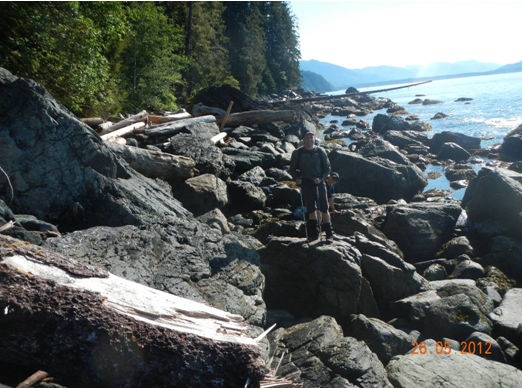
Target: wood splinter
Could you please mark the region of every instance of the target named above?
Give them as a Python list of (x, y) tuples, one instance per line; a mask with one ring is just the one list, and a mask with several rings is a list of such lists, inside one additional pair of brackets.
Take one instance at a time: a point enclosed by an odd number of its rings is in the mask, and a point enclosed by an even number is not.
[(48, 373), (43, 371), (38, 371), (32, 375), (25, 380), (21, 383), (16, 386), (16, 388), (28, 388), (40, 382), (44, 379), (48, 377)]

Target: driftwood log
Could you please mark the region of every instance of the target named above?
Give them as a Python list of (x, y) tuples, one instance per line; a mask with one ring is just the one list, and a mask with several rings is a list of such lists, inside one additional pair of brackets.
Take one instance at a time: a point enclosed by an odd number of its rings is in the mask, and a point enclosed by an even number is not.
[[(226, 124), (228, 126), (235, 126), (248, 125), (261, 124), (279, 121), (289, 122), (295, 120), (295, 112), (292, 110), (284, 110), (280, 111), (266, 110), (258, 110), (254, 111), (250, 111), (238, 113), (231, 114), (227, 119)], [(221, 118), (217, 120), (220, 124), (222, 119)]]
[(248, 379), (258, 385), (267, 373), (256, 340), (246, 335), (246, 325), (242, 317), (200, 304), (117, 277), (99, 268), (85, 265), (52, 252), (0, 234), (0, 328), (0, 363), (8, 363), (46, 371), (55, 378), (55, 382), (72, 388), (89, 386), (104, 387), (243, 387)]
[(180, 113), (169, 115), (149, 115), (148, 118), (150, 123), (153, 124), (160, 124), (165, 123), (182, 120), (183, 119), (191, 118), (192, 117), (189, 113), (185, 112), (181, 113)]
[(91, 128), (96, 129), (99, 125), (104, 123), (104, 120), (101, 118), (81, 118), (80, 120), (84, 123), (91, 127)]
[(108, 140), (127, 135), (132, 133), (138, 129), (146, 126), (145, 122), (138, 122), (125, 127), (124, 127), (101, 136), (102, 139), (107, 141)]
[(111, 127), (111, 130), (117, 130), (138, 122), (146, 122), (148, 116), (147, 112), (144, 110), (139, 113), (121, 121), (115, 124)]
[(114, 143), (107, 143), (108, 147), (128, 162), (131, 167), (138, 172), (150, 178), (158, 178), (166, 181), (170, 183), (180, 183), (194, 176), (195, 170), (195, 162), (190, 158), (184, 156), (174, 155), (157, 151), (153, 151), (130, 146), (123, 145)]
[(206, 115), (208, 116), (203, 116), (186, 119), (181, 120), (161, 125), (152, 126), (145, 130), (145, 134), (148, 136), (171, 136), (176, 134), (182, 131), (186, 126), (199, 123), (211, 123), (216, 122), (216, 117), (210, 115)]

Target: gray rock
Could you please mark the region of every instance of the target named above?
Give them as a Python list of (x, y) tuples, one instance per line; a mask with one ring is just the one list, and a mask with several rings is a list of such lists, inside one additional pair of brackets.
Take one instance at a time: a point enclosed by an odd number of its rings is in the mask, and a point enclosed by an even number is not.
[(515, 288), (508, 291), (504, 296), (500, 306), (490, 313), (489, 317), (494, 323), (494, 329), (497, 336), (502, 336), (514, 343), (518, 343), (518, 328), (522, 323), (522, 292), (521, 288)]
[(249, 150), (241, 150), (228, 147), (225, 147), (220, 150), (235, 162), (235, 171), (241, 173), (251, 170), (254, 166), (260, 166), (263, 170), (273, 167), (276, 163), (276, 159), (274, 155), (262, 152)]
[(248, 182), (233, 181), (229, 183), (228, 187), (230, 191), (231, 199), (230, 206), (236, 209), (240, 209), (244, 211), (258, 210), (265, 208), (266, 196), (261, 189)]
[(366, 138), (357, 142), (357, 150), (362, 156), (367, 157), (381, 157), (389, 160), (396, 163), (404, 165), (409, 165), (410, 163), (408, 158), (400, 152), (399, 153), (398, 149), (388, 142), (378, 138)]
[(480, 148), (481, 139), (479, 138), (473, 137), (458, 133), (446, 131), (435, 134), (431, 140), (430, 144), (430, 148), (431, 152), (435, 154), (439, 153), (441, 146), (445, 143), (451, 142), (456, 144), (468, 151), (476, 150)]
[(490, 247), (489, 253), (486, 258), (489, 263), (502, 270), (515, 279), (521, 280), (522, 266), (522, 252), (521, 243), (510, 238), (502, 236), (497, 236), (490, 240), (489, 249)]
[[(172, 216), (188, 219), (192, 217), (170, 193), (166, 186), (138, 174), (112, 152), (92, 129), (77, 119), (39, 85), (33, 81), (17, 78), (4, 69), (0, 69), (0, 110), (2, 114), (0, 121), (0, 164), (10, 178), (14, 191), (14, 197), (10, 207), (15, 213), (34, 215), (39, 219), (58, 226), (61, 231), (74, 230), (99, 225), (117, 226), (122, 225), (143, 225), (155, 222), (166, 216)], [(20, 107), (24, 107), (24, 114), (20, 115)]]
[(408, 273), (412, 273), (416, 270), (414, 266), (404, 261), (402, 257), (394, 251), (387, 246), (377, 241), (372, 241), (366, 238), (363, 234), (359, 232), (355, 232), (354, 235), (356, 238), (356, 246), (361, 253), (376, 257), (381, 259), (387, 263), (404, 271)]
[(362, 289), (362, 277), (360, 268), (358, 264), (361, 258), (360, 253), (353, 247), (344, 241), (337, 241), (329, 245), (323, 245), (319, 242), (307, 248), (303, 239), (299, 239), (287, 237), (275, 237), (259, 252), (262, 262), (262, 270), (266, 280), (265, 299), (271, 309), (285, 309), (298, 318), (309, 317), (315, 318), (321, 315), (329, 315), (335, 318), (342, 325), (349, 320), (350, 315), (357, 313)]
[(429, 282), (416, 273), (409, 272), (391, 265), (376, 257), (366, 255), (362, 255), (362, 270), (365, 277), (370, 283), (379, 306), (386, 310), (390, 303), (430, 289)]
[(271, 190), (273, 196), (272, 203), (272, 207), (285, 207), (289, 206), (292, 208), (296, 208), (301, 206), (301, 195), (299, 190), (295, 188), (290, 187), (285, 184), (281, 184), (272, 187)]
[(475, 280), (485, 275), (485, 272), (483, 268), (480, 264), (470, 260), (464, 260), (459, 263), (455, 268), (451, 275), (453, 278), (470, 279)]
[(409, 200), (423, 189), (427, 182), (421, 170), (412, 164), (406, 165), (399, 165), (388, 160), (379, 157), (365, 158), (356, 153), (345, 151), (334, 150), (329, 155), (332, 170), (338, 172), (342, 178), (336, 185), (337, 192), (342, 193), (348, 193), (357, 196), (369, 197), (379, 203), (385, 203), (392, 199), (404, 199)]
[(221, 231), (221, 233), (229, 233), (230, 229), (228, 225), (228, 222), (224, 214), (218, 209), (214, 209), (196, 218), (199, 220), (199, 221)]
[[(522, 231), (522, 220), (521, 216), (522, 208), (522, 188), (521, 183), (511, 177), (512, 175), (504, 170), (495, 168), (484, 167), (480, 171), (477, 177), (471, 180), (465, 192), (462, 202), (462, 206), (467, 212), (470, 221), (478, 232), (485, 235), (491, 235), (500, 234), (520, 240)], [(480, 226), (487, 224), (494, 227), (490, 232)]]
[(464, 149), (455, 143), (449, 142), (442, 144), (439, 151), (437, 155), (438, 159), (443, 160), (453, 160), (458, 162), (467, 160), (470, 158), (470, 154)]
[(225, 180), (231, 175), (235, 168), (234, 162), (230, 158), (223, 154), (220, 148), (216, 147), (214, 143), (210, 140), (193, 135), (187, 134), (179, 134), (170, 139), (165, 151), (172, 154), (185, 156), (194, 160), (196, 169), (202, 174), (213, 174)]
[(209, 174), (205, 174), (193, 178), (187, 179), (180, 188), (176, 196), (183, 204), (188, 209), (196, 216), (198, 216), (208, 212), (216, 208), (222, 208), (228, 203), (227, 186), (225, 182), (213, 175)]
[(181, 132), (196, 136), (201, 138), (210, 139), (214, 136), (220, 133), (219, 127), (214, 123), (195, 123), (197, 124), (192, 124), (185, 127)]
[(243, 316), (247, 321), (255, 325), (263, 326), (265, 317), (265, 304), (262, 298), (264, 278), (260, 270), (259, 256), (256, 251), (261, 245), (251, 238), (222, 233), (196, 221), (186, 221), (173, 218), (161, 224), (151, 225), (140, 229), (134, 226), (126, 226), (114, 228), (98, 227), (72, 233), (46, 241), (45, 246), (57, 252), (86, 264), (98, 266), (126, 279), (218, 308)]
[(280, 330), (271, 335), (274, 356), (273, 366), (277, 365), (283, 353), (288, 352), (290, 356), (285, 356), (277, 374), (283, 377), (298, 374), (293, 380), (304, 384), (304, 388), (329, 387), (349, 387), (355, 385), (362, 388), (381, 387), (393, 388), (388, 381), (383, 365), (364, 343), (353, 338), (343, 336), (341, 328), (332, 317), (323, 316), (310, 322), (297, 325), (284, 330)]
[(293, 180), (291, 175), (287, 172), (283, 170), (276, 168), (270, 168), (265, 171), (266, 175), (273, 178), (277, 181), (291, 181)]
[(501, 146), (501, 150), (500, 155), (502, 160), (507, 161), (522, 161), (522, 125), (520, 124), (516, 129), (512, 131), (505, 137)]
[(477, 175), (473, 168), (467, 164), (460, 163), (454, 165), (450, 168), (445, 170), (445, 176), (450, 182), (461, 180), (467, 180), (473, 179)]
[(437, 354), (436, 346), (427, 346), (427, 354), (410, 354), (393, 358), (386, 368), (389, 379), (396, 388), (443, 387), (478, 388), (490, 388), (494, 387), (505, 388), (520, 387), (522, 379), (521, 371), (511, 366), (487, 360), (472, 354), (464, 355), (452, 350), (450, 354)]
[(436, 301), (441, 299), (441, 298), (434, 289), (429, 291), (422, 292), (403, 299), (399, 300), (394, 303), (394, 309), (403, 316), (408, 317), (415, 326), (421, 327), (420, 322), (422, 322), (425, 317), (426, 312), (430, 306), (432, 304)]
[(256, 186), (259, 186), (260, 184), (266, 176), (265, 172), (260, 166), (256, 166), (250, 170), (245, 172), (238, 177), (238, 180), (241, 181), (248, 182)]
[(444, 266), (440, 264), (433, 264), (423, 272), (423, 277), (429, 281), (444, 280), (447, 278), (447, 274), (446, 270)]
[(521, 365), (517, 363), (518, 354), (520, 354), (520, 349), (504, 337), (497, 337), (496, 340), (502, 350), (505, 357), (508, 363), (516, 367), (521, 366)]
[(372, 127), (372, 131), (378, 133), (383, 133), (387, 131), (406, 131), (411, 129), (411, 124), (402, 118), (398, 116), (390, 116), (382, 114), (377, 114), (373, 120)]
[(446, 258), (453, 259), (460, 255), (465, 254), (469, 255), (473, 254), (473, 248), (469, 240), (466, 236), (461, 236), (454, 238), (449, 241), (443, 245), (442, 249), (438, 252), (437, 256)]
[[(488, 335), (484, 333), (478, 332), (474, 332), (464, 341), (467, 342), (467, 352), (483, 357), (489, 360), (498, 361), (498, 362), (507, 363), (505, 356), (499, 344), (493, 338)], [(470, 344), (474, 342), (474, 345)]]
[(418, 134), (418, 132), (406, 131), (387, 131), (383, 136), (384, 140), (385, 140), (398, 147), (403, 150), (407, 145), (423, 146), (423, 143), (419, 140), (412, 134)]
[(347, 334), (361, 341), (365, 342), (372, 352), (375, 353), (383, 364), (387, 365), (393, 356), (407, 353), (412, 347), (412, 343), (415, 339), (410, 335), (403, 331), (399, 330), (388, 324), (378, 319), (370, 318), (360, 314), (353, 316), (348, 326)]
[(382, 230), (386, 236), (396, 242), (405, 256), (405, 260), (411, 263), (419, 262), (433, 259), (443, 243), (450, 239), (459, 216), (461, 213), (461, 208), (457, 204), (433, 203), (413, 203), (406, 205), (398, 205), (387, 207), (387, 216), (382, 228)]

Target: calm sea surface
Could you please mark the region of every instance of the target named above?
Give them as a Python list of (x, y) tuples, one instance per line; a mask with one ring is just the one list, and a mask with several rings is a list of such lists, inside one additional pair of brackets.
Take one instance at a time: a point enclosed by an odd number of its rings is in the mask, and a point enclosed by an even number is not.
[[(430, 83), (406, 89), (381, 93), (371, 94), (376, 97), (385, 97), (404, 107), (407, 112), (417, 115), (421, 121), (426, 121), (432, 126), (432, 130), (426, 133), (430, 136), (443, 131), (451, 131), (482, 138), (481, 147), (483, 147), (502, 142), (505, 135), (522, 123), (522, 72), (504, 74), (433, 81)], [(435, 188), (452, 190), (443, 174), (443, 167), (429, 165), (424, 172), (436, 171), (442, 173), (442, 179), (430, 180), (426, 190)], [(407, 104), (416, 98), (438, 100), (444, 103), (432, 105)], [(319, 121), (327, 128), (331, 120), (343, 121), (343, 117), (329, 115)], [(360, 92), (396, 87), (400, 85), (389, 85), (369, 88), (357, 88)], [(372, 125), (373, 117), (380, 113), (386, 114), (385, 110), (381, 110), (364, 117), (356, 117), (367, 121)], [(450, 116), (444, 119), (430, 120), (438, 111)], [(458, 199), (462, 199), (465, 189), (453, 191), (452, 196)], [(467, 103), (454, 101), (461, 97), (474, 99)], [(342, 94), (346, 91), (342, 90), (328, 94)], [(483, 166), (473, 166), (478, 170)]]

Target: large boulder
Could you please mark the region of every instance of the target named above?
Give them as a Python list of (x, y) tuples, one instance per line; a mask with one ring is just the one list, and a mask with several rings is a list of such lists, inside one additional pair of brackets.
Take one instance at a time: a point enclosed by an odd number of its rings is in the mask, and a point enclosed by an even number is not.
[(354, 315), (349, 323), (348, 334), (353, 337), (366, 343), (369, 347), (378, 357), (383, 364), (387, 365), (393, 356), (406, 354), (413, 347), (412, 342), (418, 340), (419, 332), (415, 331), (408, 333), (392, 326), (376, 318), (368, 318), (362, 314)]
[(275, 166), (276, 162), (275, 156), (269, 153), (257, 151), (246, 150), (236, 149), (229, 147), (225, 147), (220, 150), (231, 159), (234, 161), (236, 167), (235, 171), (239, 173), (243, 173), (250, 170), (255, 167), (260, 166), (264, 170)]
[(465, 192), (462, 202), (462, 206), (467, 212), (469, 220), (477, 231), (482, 234), (489, 235), (504, 235), (515, 239), (521, 242), (522, 226), (522, 195), (521, 174), (506, 170), (497, 168), (484, 167), (479, 172), (477, 177), (471, 180)]
[(252, 324), (262, 326), (265, 319), (265, 304), (262, 297), (264, 278), (259, 269), (259, 256), (255, 250), (260, 245), (253, 238), (239, 239), (231, 234), (222, 235), (220, 231), (198, 222), (170, 219), (165, 223), (152, 225), (142, 228), (127, 226), (115, 228), (99, 227), (71, 233), (60, 237), (47, 240), (44, 246), (87, 265), (100, 267), (129, 280), (185, 298), (208, 304), (217, 308), (241, 315)]
[(264, 208), (267, 199), (263, 190), (255, 186), (251, 183), (242, 181), (233, 181), (229, 183), (230, 198), (231, 196), (230, 206), (236, 209), (242, 210), (246, 212), (253, 210), (260, 210)]
[(226, 183), (216, 176), (209, 174), (205, 174), (193, 178), (187, 179), (181, 186), (177, 197), (184, 205), (188, 209), (193, 212), (194, 216), (199, 216), (212, 210), (217, 208), (219, 209), (224, 207), (228, 202), (227, 187)]
[(377, 114), (373, 120), (372, 127), (372, 131), (378, 133), (383, 133), (387, 131), (406, 131), (411, 129), (411, 124), (400, 116), (391, 115), (391, 116), (383, 114)]
[(395, 163), (403, 165), (409, 165), (410, 163), (408, 158), (403, 154), (395, 147), (387, 141), (377, 138), (367, 138), (360, 140), (357, 144), (357, 150), (362, 156), (367, 157), (381, 157), (389, 160)]
[[(192, 218), (191, 214), (176, 200), (170, 195), (168, 186), (149, 179), (136, 172), (110, 150), (93, 130), (75, 117), (61, 105), (42, 87), (33, 81), (15, 77), (4, 69), (0, 69), (0, 150), (0, 164), (10, 178), (14, 192), (13, 200), (9, 207), (16, 213), (31, 214), (42, 220), (57, 224), (62, 231), (80, 229), (98, 225), (117, 226), (129, 224), (142, 225), (158, 221), (165, 216)], [(7, 184), (0, 196), (7, 200), (11, 194)]]
[(362, 273), (369, 282), (371, 286), (376, 300), (381, 309), (387, 311), (390, 304), (396, 301), (422, 292), (430, 290), (430, 283), (420, 275), (415, 272), (403, 269), (390, 264), (379, 258), (364, 254), (362, 257)]
[(462, 211), (459, 205), (450, 203), (413, 203), (402, 205), (394, 205), (387, 208), (387, 216), (383, 225), (382, 230), (386, 236), (397, 243), (399, 247), (405, 255), (405, 260), (411, 263), (420, 262), (433, 259), (443, 244), (451, 239), (457, 221)]
[(180, 155), (188, 157), (194, 160), (196, 169), (202, 174), (212, 174), (218, 176), (222, 179), (226, 180), (234, 171), (235, 165), (233, 161), (221, 152), (220, 148), (216, 147), (214, 143), (208, 139), (202, 138), (196, 135), (188, 134), (180, 134), (171, 138), (166, 148), (166, 152), (176, 155)]
[(508, 133), (506, 137), (505, 137), (501, 146), (501, 150), (500, 155), (501, 159), (505, 161), (522, 161), (522, 125), (520, 124), (516, 129)]
[(393, 388), (388, 380), (383, 366), (375, 354), (362, 342), (350, 337), (343, 337), (343, 331), (332, 317), (322, 316), (310, 322), (299, 324), (291, 327), (286, 330), (281, 329), (270, 335), (273, 349), (274, 359), (272, 367), (276, 367), (282, 359), (277, 375), (288, 378), (295, 376), (292, 380), (303, 384), (304, 388), (328, 387), (333, 388), (347, 388), (356, 386), (362, 388), (378, 387), (383, 388)]
[(412, 164), (404, 165), (394, 163), (389, 160), (378, 157), (374, 157), (366, 158), (354, 152), (336, 150), (331, 152), (329, 156), (332, 170), (338, 172), (342, 178), (336, 185), (337, 192), (342, 193), (347, 193), (358, 196), (367, 197), (372, 199), (379, 203), (385, 203), (392, 199), (402, 199), (410, 200), (426, 186), (427, 182), (421, 170)]
[(459, 162), (468, 160), (470, 158), (470, 154), (464, 149), (455, 143), (449, 142), (441, 145), (440, 150), (437, 155), (438, 159), (445, 160), (451, 160)]
[(445, 143), (451, 142), (457, 144), (461, 147), (468, 151), (472, 151), (476, 150), (480, 148), (481, 139), (458, 133), (447, 131), (443, 131), (443, 132), (435, 134), (431, 140), (430, 145), (430, 151), (435, 154), (439, 153), (441, 146)]
[(441, 348), (428, 343), (425, 354), (416, 354), (410, 353), (406, 355), (394, 357), (386, 367), (389, 379), (396, 388), (443, 387), (478, 388), (511, 388), (521, 386), (522, 378), (521, 371), (511, 366), (497, 362), (488, 360), (473, 354), (462, 354), (458, 351), (452, 350), (447, 354), (441, 352)]
[(266, 279), (265, 299), (271, 310), (276, 309), (287, 310), (298, 318), (305, 317), (317, 318), (321, 315), (328, 315), (334, 317), (342, 325), (349, 320), (351, 314), (359, 313), (360, 298), (362, 291), (362, 274), (358, 264), (361, 258), (360, 253), (348, 243), (339, 240), (330, 245), (313, 244), (309, 249), (302, 240), (288, 237), (275, 237), (259, 252), (262, 262), (262, 271)]
[[(503, 336), (516, 344), (519, 342), (519, 346), (521, 345), (521, 330), (520, 326), (522, 325), (522, 288), (516, 288), (508, 291), (504, 296), (501, 305), (492, 311), (489, 317), (494, 323), (494, 331), (497, 336)], [(518, 340), (518, 326), (519, 328), (519, 341)]]

